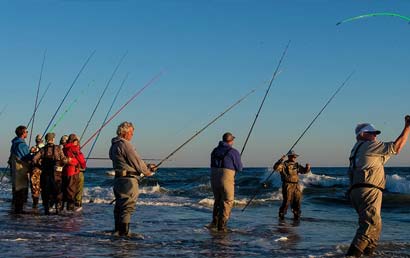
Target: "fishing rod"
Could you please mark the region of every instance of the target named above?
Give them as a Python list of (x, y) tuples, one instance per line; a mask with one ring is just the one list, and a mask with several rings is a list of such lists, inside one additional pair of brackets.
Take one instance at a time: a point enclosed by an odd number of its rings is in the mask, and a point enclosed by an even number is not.
[(159, 79), (163, 72), (161, 72), (155, 76), (148, 82), (138, 91), (122, 106), (99, 128), (96, 132), (89, 137), (80, 148), (82, 149), (84, 147), (104, 128), (107, 125), (130, 103), (138, 96), (147, 88), (152, 85), (155, 81)]
[[(51, 81), (47, 86), (45, 91), (43, 93), (39, 101), (35, 110), (37, 111), (37, 110), (42, 102), (48, 90), (51, 85)], [(34, 112), (30, 119), (28, 123), (27, 124), (27, 128), (28, 128), (33, 120), (34, 114)]]
[(256, 91), (256, 89), (253, 89), (244, 96), (238, 100), (230, 106), (224, 111), (213, 119), (206, 125), (183, 143), (157, 164), (156, 163), (156, 167), (159, 167), (163, 162), (167, 160), (177, 152), (184, 146), (192, 140), (201, 133), (207, 128), (215, 122), (229, 111), (239, 104), (241, 102), (247, 98), (250, 95)]
[(34, 108), (33, 115), (33, 120), (32, 125), (30, 129), (29, 143), (29, 147), (31, 144), (32, 134), (34, 126), (35, 116), (37, 108), (38, 102), (39, 93), (40, 89), (43, 72), (45, 61), (47, 49), (46, 48), (43, 55), (43, 59), (41, 67), (40, 74), (38, 82), (36, 95)]
[(241, 151), (241, 156), (242, 156), (250, 136), (252, 132), (259, 115), (266, 99), (269, 92), (271, 88), (273, 82), (277, 75), (282, 62), (286, 54), (291, 41), (289, 40), (284, 50), (277, 66), (270, 81), (269, 85), (266, 91), (258, 110), (251, 126), (248, 134), (245, 141)]
[[(314, 123), (321, 114), (334, 98), (346, 84), (354, 74), (353, 70), (348, 76), (329, 99), (326, 103), (314, 118), (302, 133), (291, 147), (287, 153), (290, 153)], [(260, 192), (260, 188), (258, 188), (258, 189), (247, 203), (243, 209), (242, 210), (243, 213), (246, 209), (254, 199), (259, 193)], [(272, 175), (274, 174), (275, 170), (273, 170), (270, 174), (264, 181), (265, 182), (261, 185), (265, 185)]]
[[(92, 160), (112, 160), (108, 157), (90, 157), (87, 159)], [(141, 158), (144, 160), (161, 160), (159, 159), (151, 159)]]
[(80, 97), (85, 94), (85, 92), (89, 89), (92, 84), (93, 86), (95, 81), (94, 80), (88, 84), (86, 89), (83, 89), (80, 93), (80, 95), (76, 97), (64, 111), (57, 120), (54, 124), (50, 129), (50, 132), (53, 132), (55, 128), (64, 118), (67, 113), (72, 109), (75, 104), (77, 104)]
[[(116, 93), (109, 109), (107, 112), (102, 124), (102, 125), (106, 122), (111, 111), (118, 97), (118, 96), (122, 89), (129, 75), (129, 73), (127, 73), (122, 82)], [(91, 155), (91, 154), (100, 135), (101, 131), (96, 135), (96, 136), (89, 151), (87, 156), (86, 161), (88, 161), (88, 160)]]
[(89, 126), (91, 121), (97, 110), (103, 97), (105, 94), (111, 82), (119, 67), (128, 53), (128, 50), (121, 58), (117, 65), (114, 69), (108, 81), (107, 82), (105, 87), (96, 104), (86, 125), (80, 137), (80, 142)]
[(78, 73), (77, 74), (74, 80), (71, 84), (65, 95), (59, 105), (57, 109), (48, 124), (43, 134), (43, 138), (47, 132), (55, 117), (63, 104), (67, 97), (70, 92), (81, 74), (96, 51), (94, 50), (89, 56), (86, 60), (85, 62)]
[(3, 114), (6, 109), (8, 105), (7, 103), (0, 112), (0, 116)]

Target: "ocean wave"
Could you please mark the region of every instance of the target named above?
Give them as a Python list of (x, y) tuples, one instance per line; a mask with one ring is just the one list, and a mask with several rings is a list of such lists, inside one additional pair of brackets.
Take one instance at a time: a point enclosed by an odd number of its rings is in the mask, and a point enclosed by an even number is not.
[[(114, 201), (115, 197), (112, 189), (110, 186), (109, 188), (105, 187), (96, 186), (94, 187), (88, 187), (84, 188), (84, 192), (83, 199), (84, 202), (97, 203), (110, 203), (113, 199)], [(147, 194), (164, 193), (168, 192), (168, 190), (164, 188), (163, 188), (158, 184), (154, 186), (147, 186), (139, 189), (139, 194)]]
[(394, 175), (387, 175), (386, 180), (386, 187), (387, 191), (394, 193), (399, 193), (410, 194), (410, 181), (405, 178), (400, 176), (396, 174), (392, 174)]
[(324, 175), (321, 175), (310, 173), (303, 175), (300, 176), (300, 182), (301, 182), (306, 186), (327, 188), (328, 187), (347, 186), (349, 185), (349, 181), (347, 177), (336, 177)]
[[(262, 204), (268, 202), (276, 201), (278, 200), (282, 200), (281, 188), (280, 190), (271, 193), (265, 198), (257, 198), (253, 200), (253, 204)], [(199, 201), (198, 204), (204, 206), (209, 207), (213, 207), (214, 203), (214, 199), (210, 197), (206, 198), (204, 198)], [(235, 199), (234, 202), (234, 206), (240, 207), (244, 207), (249, 201), (251, 199), (247, 198), (241, 198), (239, 199)]]

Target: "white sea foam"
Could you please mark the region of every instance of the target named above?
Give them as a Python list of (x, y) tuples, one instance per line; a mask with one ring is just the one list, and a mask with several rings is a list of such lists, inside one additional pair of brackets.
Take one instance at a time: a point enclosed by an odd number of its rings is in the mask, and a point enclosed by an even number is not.
[(410, 194), (410, 181), (405, 178), (400, 176), (396, 174), (392, 175), (387, 175), (386, 180), (386, 188), (389, 192), (400, 193)]
[(310, 173), (304, 175), (300, 175), (300, 182), (302, 182), (304, 186), (329, 187), (338, 186), (348, 186), (349, 182), (347, 177), (335, 177), (331, 176), (314, 174), (310, 172)]
[(273, 240), (276, 242), (280, 242), (289, 240), (287, 239), (289, 238), (282, 236), (284, 237), (281, 237), (277, 239)]
[[(282, 200), (281, 188), (278, 191), (271, 193), (271, 195), (266, 198), (255, 199), (254, 198), (253, 203), (260, 203), (269, 202), (277, 200)], [(209, 198), (205, 198), (199, 201), (198, 204), (204, 206), (209, 207), (213, 207), (214, 203), (214, 199), (210, 197)], [(244, 198), (240, 199), (235, 199), (234, 202), (234, 206), (244, 206), (248, 203), (249, 199), (250, 198)]]

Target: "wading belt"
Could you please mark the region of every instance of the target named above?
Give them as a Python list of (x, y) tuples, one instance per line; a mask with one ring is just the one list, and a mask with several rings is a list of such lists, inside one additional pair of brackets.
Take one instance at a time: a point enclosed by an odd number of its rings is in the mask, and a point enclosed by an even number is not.
[(140, 176), (140, 173), (139, 172), (131, 171), (122, 170), (120, 171), (116, 170), (115, 173), (115, 177), (136, 177)]
[(384, 191), (384, 189), (380, 187), (376, 186), (372, 184), (364, 183), (358, 183), (353, 185), (352, 185), (350, 189), (350, 190), (358, 188), (375, 188), (381, 191)]

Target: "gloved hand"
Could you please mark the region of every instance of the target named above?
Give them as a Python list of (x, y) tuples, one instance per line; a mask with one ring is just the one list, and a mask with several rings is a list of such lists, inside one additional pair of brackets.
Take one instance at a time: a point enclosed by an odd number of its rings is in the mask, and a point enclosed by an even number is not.
[(410, 115), (406, 115), (405, 118), (405, 126), (408, 127), (410, 126)]

